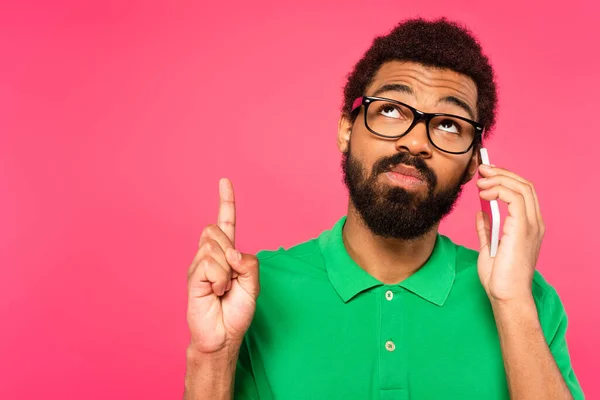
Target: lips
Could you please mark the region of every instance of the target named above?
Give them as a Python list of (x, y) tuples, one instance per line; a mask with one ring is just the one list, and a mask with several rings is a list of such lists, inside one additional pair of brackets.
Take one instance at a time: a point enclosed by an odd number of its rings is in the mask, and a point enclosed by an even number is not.
[(420, 180), (424, 181), (425, 180), (422, 174), (420, 173), (414, 168), (399, 164), (390, 169), (390, 171), (407, 176), (413, 177)]

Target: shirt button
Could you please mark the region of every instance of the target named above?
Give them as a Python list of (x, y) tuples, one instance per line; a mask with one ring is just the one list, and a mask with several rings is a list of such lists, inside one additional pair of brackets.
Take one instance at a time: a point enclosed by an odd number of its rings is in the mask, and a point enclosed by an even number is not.
[(386, 291), (385, 296), (388, 301), (391, 301), (392, 300), (394, 295), (392, 291), (391, 290), (387, 290), (389, 291)]
[(386, 350), (393, 352), (395, 349), (395, 344), (391, 341), (387, 341), (385, 344)]

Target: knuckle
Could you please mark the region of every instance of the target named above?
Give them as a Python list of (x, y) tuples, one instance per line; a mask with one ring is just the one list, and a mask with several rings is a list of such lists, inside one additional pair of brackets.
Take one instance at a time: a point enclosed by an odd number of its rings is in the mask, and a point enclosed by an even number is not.
[(202, 232), (200, 236), (199, 245), (201, 245), (207, 239), (211, 237), (210, 230), (211, 232), (211, 225), (207, 225), (202, 231)]
[(214, 240), (220, 237), (223, 233), (221, 229), (215, 224), (211, 224), (211, 225), (206, 226), (201, 235), (200, 241), (199, 244), (200, 246), (204, 243), (210, 240)]
[(208, 270), (213, 268), (214, 260), (209, 256), (202, 256), (192, 264), (192, 265), (188, 270), (188, 282), (192, 281), (195, 274), (199, 271), (204, 271), (204, 274)]
[(204, 254), (208, 254), (212, 253), (216, 250), (218, 246), (217, 242), (213, 239), (211, 238), (207, 238), (202, 244), (200, 248), (204, 253)]
[(199, 262), (199, 267), (207, 269), (213, 267), (216, 262), (210, 255), (206, 255), (202, 257)]
[(231, 221), (227, 220), (224, 220), (220, 222), (224, 228), (230, 229), (234, 229), (236, 224)]
[(520, 191), (511, 189), (509, 189), (505, 191), (507, 198), (516, 203), (520, 206), (520, 205), (524, 204), (524, 197)]
[(522, 195), (523, 193), (527, 193), (530, 189), (527, 183), (521, 182), (522, 181), (517, 181), (516, 183), (516, 187), (519, 188), (515, 191), (517, 191)]
[(258, 268), (259, 264), (258, 258), (256, 256), (252, 256), (248, 261), (248, 265), (253, 268)]
[(232, 273), (232, 269), (227, 261), (226, 261), (222, 264), (220, 264), (222, 268), (227, 274), (231, 274)]
[(519, 187), (525, 190), (529, 190), (530, 188), (530, 186), (528, 182), (526, 181), (518, 181), (518, 183)]
[(533, 195), (535, 193), (535, 189), (533, 184), (531, 183), (530, 182), (527, 186), (528, 191)]
[(212, 274), (217, 274), (217, 276), (222, 277), (229, 275), (231, 270), (230, 266), (226, 263), (223, 265), (216, 260), (215, 258), (210, 255), (207, 255), (201, 259), (200, 265), (206, 271), (210, 270)]
[(207, 238), (208, 237), (214, 237), (219, 229), (217, 225), (215, 224), (211, 224), (206, 227)]

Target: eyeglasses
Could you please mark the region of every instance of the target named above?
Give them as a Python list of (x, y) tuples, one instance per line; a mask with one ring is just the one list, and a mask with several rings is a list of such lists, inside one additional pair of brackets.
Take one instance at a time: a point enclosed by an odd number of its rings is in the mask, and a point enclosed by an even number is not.
[(364, 117), (365, 125), (369, 131), (380, 137), (387, 138), (400, 138), (409, 133), (418, 122), (424, 121), (426, 125), (428, 138), (434, 147), (444, 152), (454, 154), (463, 154), (469, 151), (477, 140), (483, 136), (484, 127), (476, 122), (456, 115), (440, 113), (425, 113), (396, 100), (378, 97), (362, 96), (354, 101), (351, 112), (353, 112), (362, 105), (364, 106)]

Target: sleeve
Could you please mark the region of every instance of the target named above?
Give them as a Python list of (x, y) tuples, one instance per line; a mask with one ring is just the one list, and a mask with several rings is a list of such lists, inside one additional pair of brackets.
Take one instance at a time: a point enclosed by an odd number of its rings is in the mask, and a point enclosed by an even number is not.
[(259, 400), (258, 390), (256, 384), (252, 369), (248, 349), (245, 337), (241, 345), (236, 368), (234, 388), (234, 400)]
[(566, 334), (568, 323), (567, 315), (563, 305), (556, 291), (549, 285), (543, 298), (541, 322), (545, 337), (551, 352), (574, 399), (577, 400), (584, 399), (584, 394), (572, 367), (566, 339)]

